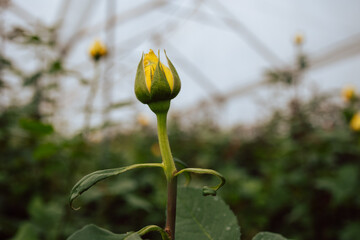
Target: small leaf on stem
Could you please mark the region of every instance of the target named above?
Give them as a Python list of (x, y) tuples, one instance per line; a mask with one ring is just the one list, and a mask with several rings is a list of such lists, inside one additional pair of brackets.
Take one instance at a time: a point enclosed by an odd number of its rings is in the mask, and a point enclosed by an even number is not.
[(137, 168), (159, 167), (163, 168), (163, 165), (160, 163), (147, 163), (143, 164), (136, 164), (124, 167), (111, 169), (101, 170), (91, 173), (85, 176), (79, 181), (77, 182), (71, 191), (70, 196), (70, 200), (69, 198), (70, 205), (74, 210), (78, 210), (79, 208), (74, 209), (72, 205), (73, 201), (84, 192), (86, 191), (98, 182), (107, 178), (118, 175), (129, 170), (131, 170)]

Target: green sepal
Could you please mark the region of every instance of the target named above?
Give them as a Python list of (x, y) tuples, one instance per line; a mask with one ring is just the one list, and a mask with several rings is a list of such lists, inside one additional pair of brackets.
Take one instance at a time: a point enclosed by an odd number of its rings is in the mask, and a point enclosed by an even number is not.
[(134, 86), (135, 94), (136, 96), (139, 101), (145, 104), (149, 103), (151, 100), (151, 98), (149, 90), (147, 89), (145, 76), (144, 65), (144, 53), (138, 65), (137, 71), (135, 79), (135, 88)]
[(158, 101), (149, 103), (148, 105), (152, 111), (156, 114), (158, 114), (167, 113), (170, 107), (170, 100), (165, 100), (161, 101)]
[(164, 51), (165, 55), (167, 59), (168, 65), (172, 73), (174, 80), (174, 84), (173, 89), (171, 95), (171, 99), (175, 98), (177, 96), (181, 89), (181, 82), (178, 74), (174, 66), (168, 57), (166, 53), (166, 51)]
[(134, 164), (129, 166), (118, 168), (102, 170), (96, 171), (85, 176), (75, 184), (71, 191), (69, 201), (70, 205), (74, 210), (78, 210), (80, 208), (73, 208), (72, 204), (75, 199), (94, 185), (100, 181), (110, 177), (115, 176), (132, 169), (139, 168), (155, 167), (159, 167), (163, 168), (163, 165), (160, 163), (146, 163), (142, 164)]
[(157, 67), (156, 67), (151, 85), (151, 89), (150, 93), (151, 97), (151, 102), (153, 102), (165, 100), (170, 100), (171, 98), (171, 89), (164, 72), (160, 64), (160, 61), (158, 61)]

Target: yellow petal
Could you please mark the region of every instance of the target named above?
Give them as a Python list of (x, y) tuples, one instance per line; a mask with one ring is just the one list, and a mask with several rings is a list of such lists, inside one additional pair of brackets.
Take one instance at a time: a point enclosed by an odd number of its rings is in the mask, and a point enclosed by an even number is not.
[(173, 91), (174, 85), (174, 79), (171, 71), (168, 67), (161, 63), (161, 66), (164, 72), (168, 83), (170, 87), (171, 91)]
[[(144, 65), (145, 75), (146, 85), (150, 93), (152, 79), (159, 60), (152, 49), (150, 49), (149, 53), (144, 55)], [(174, 85), (174, 79), (171, 71), (168, 67), (161, 63), (160, 64), (162, 69), (164, 73), (172, 92)]]
[(151, 84), (154, 74), (156, 66), (155, 64), (151, 64), (153, 65), (149, 65), (145, 67), (145, 79), (147, 88), (150, 93)]
[(158, 60), (158, 58), (155, 54), (151, 48), (148, 54), (145, 54), (144, 59), (144, 66), (146, 67), (148, 65), (153, 64), (157, 64)]
[(145, 79), (147, 88), (150, 93), (151, 85), (151, 84), (158, 60), (157, 56), (154, 54), (153, 50), (150, 49), (149, 53), (144, 55), (144, 63)]

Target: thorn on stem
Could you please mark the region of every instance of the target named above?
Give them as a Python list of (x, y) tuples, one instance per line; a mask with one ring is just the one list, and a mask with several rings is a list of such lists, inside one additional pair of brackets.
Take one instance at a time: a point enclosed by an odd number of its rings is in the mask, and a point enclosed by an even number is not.
[(165, 227), (164, 231), (166, 232), (170, 239), (172, 239), (171, 235), (171, 231), (169, 227)]

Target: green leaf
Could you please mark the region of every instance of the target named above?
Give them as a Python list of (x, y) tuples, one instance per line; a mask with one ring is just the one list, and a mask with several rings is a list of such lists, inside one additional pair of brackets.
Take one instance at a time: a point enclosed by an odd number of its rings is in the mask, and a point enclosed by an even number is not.
[(176, 240), (240, 240), (240, 228), (238, 225), (236, 217), (225, 202), (219, 196), (213, 197), (209, 196), (205, 198), (202, 194), (202, 190), (191, 188), (179, 188), (178, 193), (177, 204), (176, 227), (175, 236)]
[(358, 185), (359, 171), (358, 167), (348, 164), (338, 168), (338, 169), (334, 176), (325, 178), (321, 178), (316, 181), (316, 186), (321, 189), (329, 191), (333, 196), (337, 205), (348, 200), (356, 190)]
[(50, 65), (49, 72), (51, 74), (53, 74), (61, 72), (63, 69), (61, 60), (60, 59), (55, 61)]
[(23, 118), (19, 120), (19, 123), (20, 127), (29, 132), (36, 135), (48, 135), (53, 133), (54, 131), (52, 125), (43, 123), (39, 121), (31, 119), (25, 118)]
[(349, 240), (358, 239), (358, 237), (360, 234), (360, 221), (352, 221), (345, 225), (345, 227), (342, 227), (341, 230), (340, 239), (343, 240)]
[(34, 44), (40, 44), (42, 41), (40, 37), (41, 36), (35, 35), (29, 35), (31, 36), (26, 36), (28, 37), (27, 42), (27, 43)]
[(44, 74), (41, 72), (38, 72), (34, 73), (34, 74), (30, 76), (25, 78), (23, 82), (23, 85), (26, 86), (34, 85), (42, 76)]
[(125, 197), (125, 199), (129, 205), (138, 208), (140, 208), (146, 211), (150, 211), (152, 206), (148, 199), (140, 197), (134, 194), (127, 194), (123, 197)]
[(94, 185), (98, 182), (107, 178), (118, 175), (129, 170), (131, 170), (137, 168), (158, 167), (162, 167), (164, 166), (160, 163), (147, 163), (143, 164), (136, 164), (124, 167), (112, 169), (100, 170), (87, 175), (77, 182), (71, 191), (70, 196), (70, 206), (72, 206), (72, 202), (79, 196), (84, 192)]
[(12, 65), (12, 63), (7, 59), (3, 57), (5, 56), (0, 55), (0, 69), (2, 69), (6, 67), (11, 67)]
[(256, 234), (254, 238), (251, 240), (288, 240), (288, 239), (279, 234), (277, 234), (269, 232), (261, 232), (257, 234)]
[(58, 146), (53, 143), (45, 143), (38, 146), (34, 149), (33, 155), (34, 159), (39, 160), (45, 159), (50, 157), (53, 156), (58, 150)]
[(141, 240), (141, 237), (136, 233), (131, 232), (124, 234), (115, 234), (105, 229), (104, 229), (92, 224), (90, 224), (72, 234), (67, 240)]
[(39, 240), (39, 239), (35, 226), (28, 222), (27, 222), (23, 224), (22, 224), (17, 231), (15, 236), (11, 239), (14, 240)]
[(36, 196), (31, 200), (28, 209), (28, 211), (31, 218), (31, 222), (39, 229), (46, 229), (46, 233), (49, 239), (52, 234), (52, 236), (56, 235), (58, 229), (58, 225), (62, 218), (64, 214), (62, 204), (55, 202), (51, 202), (45, 203), (40, 197)]

